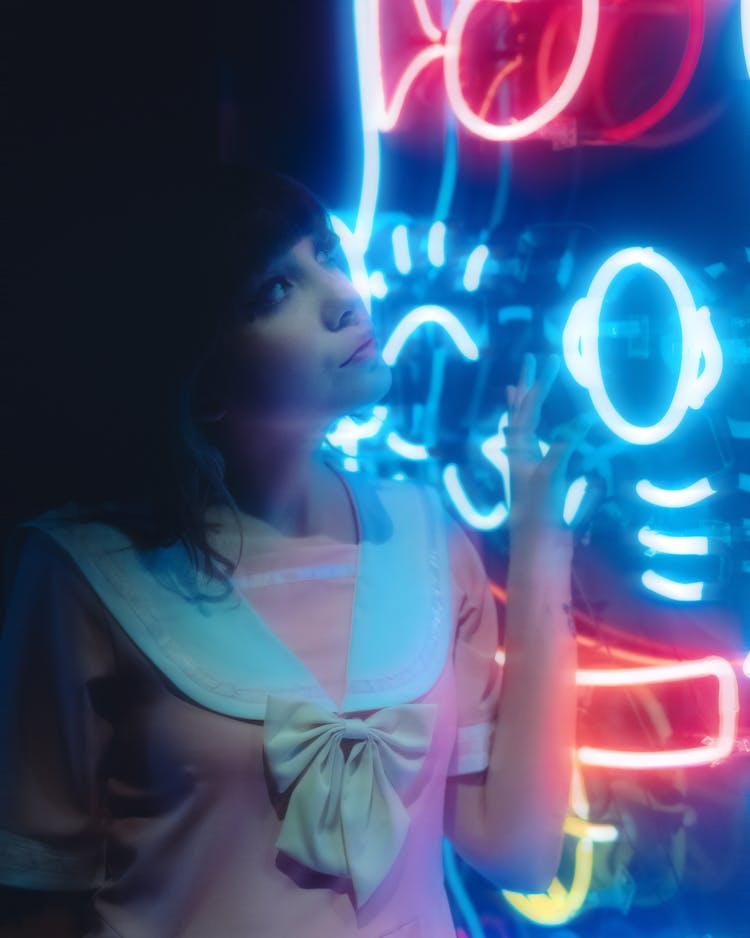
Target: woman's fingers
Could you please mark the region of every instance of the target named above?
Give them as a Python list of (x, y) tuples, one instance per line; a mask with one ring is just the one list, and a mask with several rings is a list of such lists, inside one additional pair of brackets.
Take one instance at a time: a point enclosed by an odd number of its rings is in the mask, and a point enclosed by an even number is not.
[[(524, 357), (519, 384), (515, 387), (509, 386), (508, 400), (514, 424), (524, 426), (530, 431), (534, 431), (538, 423), (542, 406), (556, 378), (560, 368), (560, 357), (556, 355), (547, 356), (543, 361), (537, 380), (537, 361), (534, 355), (527, 353)], [(513, 394), (509, 391), (513, 387)]]
[(544, 460), (550, 474), (565, 474), (568, 464), (574, 452), (578, 450), (590, 449), (589, 444), (584, 443), (585, 437), (595, 422), (596, 414), (588, 413), (579, 416), (568, 422), (557, 427), (553, 433), (549, 451)]

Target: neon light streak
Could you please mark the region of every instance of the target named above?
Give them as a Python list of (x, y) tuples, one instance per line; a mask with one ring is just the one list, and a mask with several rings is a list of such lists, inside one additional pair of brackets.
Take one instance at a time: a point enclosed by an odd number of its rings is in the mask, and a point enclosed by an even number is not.
[(382, 272), (378, 270), (371, 273), (369, 277), (369, 288), (372, 295), (378, 299), (383, 299), (388, 293), (388, 287)]
[(748, 75), (750, 77), (750, 0), (741, 0), (741, 6), (740, 10), (742, 43)]
[(743, 666), (743, 671), (746, 677), (750, 678), (750, 654), (749, 652), (745, 659)]
[(567, 524), (571, 524), (581, 504), (587, 488), (587, 481), (585, 477), (581, 476), (572, 482), (566, 494), (563, 511), (563, 519)]
[(647, 502), (656, 506), (674, 508), (691, 506), (699, 503), (714, 494), (716, 490), (711, 485), (706, 477), (705, 477), (683, 488), (677, 489), (667, 489), (657, 486), (645, 479), (639, 481), (636, 485), (636, 491), (640, 498)]
[(427, 0), (413, 0), (413, 5), (423, 33), (433, 42), (439, 42), (442, 37), (442, 32), (440, 28), (434, 24), (428, 7)]
[[(563, 332), (563, 351), (568, 368), (576, 381), (588, 390), (594, 407), (610, 429), (628, 442), (643, 445), (659, 442), (671, 434), (680, 423), (688, 408), (699, 409), (718, 382), (722, 368), (722, 351), (710, 321), (710, 313), (706, 306), (696, 309), (689, 287), (676, 267), (651, 248), (627, 248), (615, 254), (604, 263), (594, 277), (587, 295), (575, 303)], [(682, 326), (682, 361), (673, 399), (661, 420), (650, 426), (637, 426), (626, 421), (613, 406), (604, 387), (598, 348), (599, 319), (604, 298), (614, 279), (623, 269), (639, 264), (660, 276), (672, 294)]]
[(339, 236), (341, 249), (345, 256), (349, 269), (352, 282), (362, 298), (369, 314), (371, 310), (371, 298), (370, 279), (367, 272), (364, 259), (364, 255), (356, 236), (340, 218), (334, 214), (330, 214), (331, 223), (335, 233)]
[(404, 458), (414, 461), (423, 461), (429, 459), (429, 453), (425, 446), (412, 443), (404, 439), (395, 432), (390, 432), (386, 439), (386, 443), (392, 451)]
[(445, 263), (445, 239), (446, 229), (445, 224), (441, 221), (436, 221), (430, 228), (428, 236), (427, 252), (430, 263), (435, 267), (442, 267)]
[(577, 685), (582, 686), (616, 687), (688, 680), (714, 676), (718, 682), (718, 703), (719, 725), (717, 738), (704, 745), (688, 749), (665, 750), (660, 752), (608, 750), (580, 746), (577, 756), (582, 764), (627, 769), (653, 769), (711, 764), (726, 758), (732, 753), (736, 735), (738, 708), (738, 689), (735, 674), (729, 662), (718, 656), (710, 656), (699, 660), (655, 667), (610, 670), (606, 669), (581, 670), (577, 674)]
[(643, 133), (665, 117), (680, 100), (692, 78), (699, 58), (703, 42), (705, 22), (705, 0), (689, 0), (689, 30), (684, 53), (676, 74), (670, 86), (660, 99), (646, 111), (635, 118), (618, 126), (609, 128), (603, 131), (602, 135), (605, 140), (620, 142), (631, 139)]
[(457, 117), (469, 131), (490, 140), (516, 140), (535, 132), (548, 123), (565, 108), (579, 88), (590, 61), (597, 33), (599, 9), (599, 0), (582, 0), (582, 14), (578, 42), (568, 71), (558, 89), (538, 110), (526, 117), (504, 124), (496, 124), (485, 120), (475, 113), (464, 97), (460, 74), (460, 54), (463, 35), (469, 16), (481, 0), (461, 0), (457, 5), (447, 31), (445, 41), (444, 74), (447, 95)]
[(704, 581), (684, 582), (679, 582), (663, 576), (650, 569), (643, 572), (641, 578), (642, 584), (651, 591), (669, 599), (684, 602), (697, 602), (703, 599)]
[(463, 356), (469, 360), (476, 361), (479, 356), (478, 347), (458, 318), (444, 307), (429, 304), (415, 308), (405, 315), (396, 327), (386, 343), (382, 353), (384, 361), (392, 366), (395, 362), (404, 344), (415, 331), (426, 323), (436, 323), (447, 333)]
[(701, 536), (667, 535), (645, 526), (638, 531), (638, 539), (643, 546), (652, 551), (674, 555), (708, 555), (708, 537)]
[(393, 251), (394, 261), (396, 268), (400, 274), (407, 275), (411, 272), (412, 264), (409, 247), (408, 234), (408, 230), (406, 226), (402, 224), (394, 227), (391, 235)]
[[(354, 0), (354, 25), (356, 42), (363, 141), (363, 171), (360, 195), (353, 235), (354, 241), (364, 255), (371, 236), (379, 188), (380, 172), (380, 144), (377, 122), (381, 101), (378, 91), (378, 82), (382, 90), (382, 80), (380, 74), (379, 21), (379, 5), (368, 0)], [(370, 41), (370, 37), (375, 37), (375, 45)]]
[(477, 290), (479, 286), (483, 269), (486, 261), (489, 255), (489, 249), (483, 244), (474, 248), (470, 254), (467, 260), (463, 277), (463, 283), (464, 289), (468, 292), (473, 292)]

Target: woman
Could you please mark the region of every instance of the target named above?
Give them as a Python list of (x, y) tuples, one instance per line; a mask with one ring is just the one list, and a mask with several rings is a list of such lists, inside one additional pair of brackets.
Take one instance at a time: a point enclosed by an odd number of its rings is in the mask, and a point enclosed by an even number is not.
[(325, 457), (321, 443), (333, 420), (383, 396), (391, 384), (362, 301), (333, 258), (334, 239), (326, 213), (306, 189), (286, 178), (225, 169), (210, 186), (172, 204), (170, 241), (155, 237), (148, 283), (149, 313), (167, 325), (148, 357), (158, 363), (153, 461), (145, 486), (87, 506), (73, 502), (15, 529), (6, 566), (10, 592), (2, 641), (0, 881), (44, 907), (29, 918), (25, 934), (84, 934), (90, 938), (238, 938), (248, 936), (384, 936), (444, 938), (455, 935), (442, 883), (441, 844), (444, 833), (467, 861), (499, 886), (534, 892), (547, 888), (559, 860), (573, 746), (575, 646), (568, 615), (571, 536), (561, 523), (564, 469), (583, 427), (562, 430), (543, 461), (534, 440), (539, 411), (555, 373), (553, 363), (534, 381), (535, 360), (528, 357), (518, 386), (508, 389), (513, 513), (502, 690), (494, 657), (498, 639), (495, 608), (479, 558), (465, 535), (441, 510), (435, 492), (415, 485), (343, 476)]

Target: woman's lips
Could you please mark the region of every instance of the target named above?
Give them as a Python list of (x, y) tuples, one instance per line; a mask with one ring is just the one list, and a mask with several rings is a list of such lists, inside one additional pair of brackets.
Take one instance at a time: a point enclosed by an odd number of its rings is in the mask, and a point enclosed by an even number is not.
[(341, 367), (353, 362), (367, 359), (373, 357), (377, 352), (377, 346), (373, 337), (371, 336), (358, 346), (350, 357), (343, 362)]

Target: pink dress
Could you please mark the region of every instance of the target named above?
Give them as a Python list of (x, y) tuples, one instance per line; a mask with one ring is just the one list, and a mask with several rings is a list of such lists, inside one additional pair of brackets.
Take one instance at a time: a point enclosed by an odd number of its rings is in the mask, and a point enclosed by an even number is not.
[[(347, 695), (370, 656), (356, 635), (355, 591), (363, 577), (363, 548), (314, 537), (251, 557), (236, 572), (233, 585), (273, 634), (281, 665), (310, 675), (317, 692), (266, 695), (266, 721), (225, 712), (245, 705), (212, 675), (204, 698), (176, 666), (126, 630), (72, 556), (48, 533), (33, 527), (18, 528), (6, 571), (11, 586), (0, 652), (0, 883), (34, 889), (93, 891), (88, 938), (349, 938), (455, 938), (444, 886), (441, 853), (446, 778), (485, 767), (498, 694), (496, 611), (480, 558), (460, 528), (443, 515), (449, 574), (441, 589), (446, 601), (447, 651), (433, 667), (426, 692), (402, 702), (389, 683), (361, 680), (360, 686), (384, 697), (386, 707), (346, 707)], [(250, 629), (245, 650), (252, 671), (254, 646)]]

